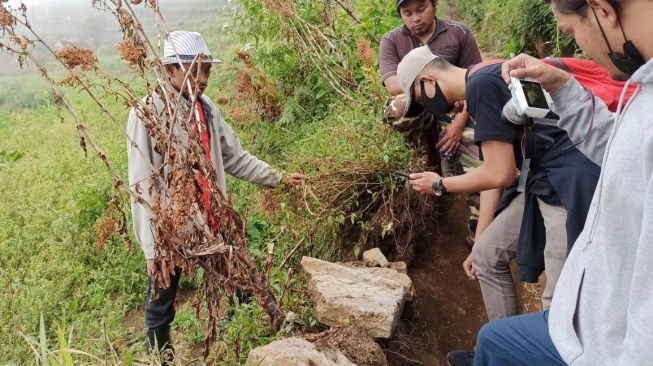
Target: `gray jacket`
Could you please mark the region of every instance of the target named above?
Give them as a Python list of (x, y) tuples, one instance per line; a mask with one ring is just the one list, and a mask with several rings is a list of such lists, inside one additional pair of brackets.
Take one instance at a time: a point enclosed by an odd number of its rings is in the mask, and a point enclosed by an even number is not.
[[(226, 173), (247, 181), (267, 186), (277, 186), (283, 178), (281, 174), (242, 148), (239, 140), (229, 125), (225, 122), (217, 108), (208, 97), (202, 95), (201, 99), (210, 133), (211, 162), (216, 171), (219, 180), (218, 184), (222, 191), (226, 193)], [(132, 187), (138, 184), (142, 193), (142, 198), (147, 202), (151, 202), (150, 193), (152, 167), (157, 170), (164, 164), (163, 156), (157, 153), (154, 148), (157, 142), (149, 135), (145, 126), (133, 108), (129, 117), (127, 131), (128, 135), (142, 151), (142, 153), (129, 141), (127, 142), (129, 183)], [(133, 200), (131, 204), (135, 236), (143, 250), (146, 259), (151, 259), (155, 257), (155, 241), (151, 225), (152, 216), (149, 210), (141, 204)], [(158, 95), (153, 95), (156, 111), (162, 111), (163, 103)], [(159, 174), (165, 174), (164, 170)]]
[[(583, 142), (577, 147), (602, 167), (602, 174), (595, 192), (584, 229), (575, 244), (559, 278), (550, 310), (549, 327), (552, 340), (564, 361), (575, 366), (623, 365), (634, 366), (653, 365), (653, 206), (653, 59), (634, 74), (630, 81), (638, 84), (638, 90), (627, 105), (621, 106), (616, 114), (610, 113), (602, 101), (596, 98), (595, 123), (591, 133), (587, 136), (592, 114), (592, 102), (590, 94), (573, 79), (566, 83), (554, 96), (554, 111), (561, 116), (559, 127), (567, 131), (573, 141)], [(574, 114), (577, 118), (562, 118)]]

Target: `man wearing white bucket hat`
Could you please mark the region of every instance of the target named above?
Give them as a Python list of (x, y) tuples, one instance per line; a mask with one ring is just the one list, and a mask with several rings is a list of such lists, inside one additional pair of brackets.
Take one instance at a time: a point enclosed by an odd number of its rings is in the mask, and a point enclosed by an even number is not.
[[(238, 138), (229, 125), (225, 122), (216, 106), (203, 92), (207, 87), (212, 65), (221, 61), (212, 57), (209, 49), (199, 32), (173, 31), (166, 37), (162, 62), (168, 75), (170, 86), (183, 95), (182, 102), (191, 107), (190, 91), (196, 94), (196, 107), (200, 121), (206, 128), (202, 129), (201, 143), (206, 153), (216, 170), (219, 188), (226, 193), (226, 173), (247, 181), (265, 186), (275, 187), (282, 182), (282, 174), (243, 149)], [(147, 301), (145, 307), (145, 326), (148, 330), (147, 335), (148, 350), (156, 347), (162, 352), (173, 353), (170, 337), (170, 325), (175, 315), (174, 304), (181, 272), (162, 262), (158, 266), (155, 261), (155, 241), (151, 225), (152, 215), (140, 201), (132, 200), (132, 207), (134, 232), (147, 260), (148, 282)], [(131, 111), (128, 124), (128, 135), (133, 142), (128, 140), (128, 165), (130, 185), (139, 184), (144, 201), (149, 201), (152, 188), (149, 178), (164, 164), (163, 156), (155, 150), (156, 140), (149, 133), (139, 111), (135, 108)], [(158, 296), (155, 300), (150, 298), (154, 284), (153, 278), (155, 274), (161, 275), (166, 288), (157, 289)], [(299, 185), (304, 177), (296, 172), (288, 176), (285, 181), (292, 185)], [(151, 98), (157, 111), (163, 111), (163, 101), (159, 95), (153, 94)], [(185, 82), (186, 71), (191, 68), (189, 76), (190, 90)]]

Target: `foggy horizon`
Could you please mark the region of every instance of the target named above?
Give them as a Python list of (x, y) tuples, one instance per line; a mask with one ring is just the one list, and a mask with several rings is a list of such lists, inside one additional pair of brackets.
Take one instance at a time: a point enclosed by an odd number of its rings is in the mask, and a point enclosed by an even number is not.
[[(74, 45), (91, 48), (100, 56), (106, 53), (113, 54), (117, 43), (122, 39), (122, 32), (113, 14), (93, 7), (92, 0), (22, 0), (27, 7), (28, 19), (36, 33), (40, 35), (49, 46), (57, 49)], [(225, 5), (236, 5), (237, 1), (227, 0), (159, 0), (161, 12), (169, 30), (182, 29), (192, 31), (199, 25), (210, 25), (213, 18), (217, 24), (224, 14)], [(134, 8), (148, 33), (154, 35), (156, 31), (154, 15), (150, 9), (141, 4)], [(0, 61), (3, 65), (1, 74), (13, 73), (21, 69), (16, 56), (0, 54)], [(16, 9), (22, 2), (18, 0), (11, 0), (6, 4)]]

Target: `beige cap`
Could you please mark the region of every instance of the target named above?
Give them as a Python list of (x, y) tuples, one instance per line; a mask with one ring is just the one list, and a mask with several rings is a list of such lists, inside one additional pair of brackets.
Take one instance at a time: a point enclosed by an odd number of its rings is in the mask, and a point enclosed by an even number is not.
[(413, 85), (416, 79), (428, 64), (440, 56), (434, 55), (428, 46), (423, 46), (414, 49), (405, 56), (399, 64), (397, 70), (397, 75), (399, 82), (401, 88), (408, 97), (408, 104), (405, 109), (404, 117), (412, 117), (418, 114), (423, 110), (422, 106), (415, 102), (413, 92)]

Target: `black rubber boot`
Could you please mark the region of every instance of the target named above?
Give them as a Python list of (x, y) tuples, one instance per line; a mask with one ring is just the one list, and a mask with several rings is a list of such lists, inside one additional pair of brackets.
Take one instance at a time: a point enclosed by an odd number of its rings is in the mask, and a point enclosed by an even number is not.
[(146, 336), (146, 344), (148, 353), (152, 353), (153, 349), (157, 349), (162, 361), (161, 365), (164, 366), (171, 364), (174, 359), (175, 354), (170, 335), (170, 326), (165, 326), (158, 328), (148, 329)]
[(474, 352), (460, 351), (454, 351), (447, 354), (447, 360), (450, 366), (472, 366), (474, 358)]

